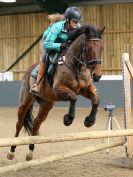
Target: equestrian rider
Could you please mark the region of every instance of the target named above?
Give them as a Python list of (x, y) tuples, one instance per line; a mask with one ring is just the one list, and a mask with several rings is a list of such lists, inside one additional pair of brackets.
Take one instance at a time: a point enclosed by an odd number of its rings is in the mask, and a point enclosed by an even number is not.
[[(45, 61), (46, 52), (54, 51), (58, 53), (67, 48), (68, 46), (68, 42), (67, 42), (69, 34), (75, 29), (80, 27), (81, 26), (79, 23), (82, 17), (80, 9), (72, 6), (73, 7), (68, 7), (65, 12), (65, 20), (62, 20), (53, 24), (44, 32), (42, 40), (43, 40), (43, 47), (45, 51), (45, 54), (40, 62), (39, 67), (36, 84), (33, 85), (30, 91), (32, 93), (38, 95), (40, 92), (40, 90), (42, 79), (41, 79), (44, 72), (46, 66)], [(44, 79), (45, 81), (45, 78)]]

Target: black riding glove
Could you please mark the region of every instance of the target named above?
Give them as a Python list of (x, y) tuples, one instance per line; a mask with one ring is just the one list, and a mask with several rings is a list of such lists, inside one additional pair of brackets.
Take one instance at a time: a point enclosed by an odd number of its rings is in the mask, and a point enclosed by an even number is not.
[(68, 42), (65, 42), (61, 44), (61, 50), (63, 50), (65, 49), (69, 46)]

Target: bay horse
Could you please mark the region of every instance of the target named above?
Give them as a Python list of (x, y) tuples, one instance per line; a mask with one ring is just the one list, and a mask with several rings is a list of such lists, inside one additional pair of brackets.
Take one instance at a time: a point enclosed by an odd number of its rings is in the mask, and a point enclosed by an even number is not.
[[(51, 87), (47, 79), (42, 83), (41, 91), (39, 96), (34, 96), (29, 92), (30, 88), (36, 81), (31, 75), (31, 71), (33, 70), (35, 66), (31, 66), (27, 71), (24, 76), (22, 81), (19, 99), (18, 116), (18, 120), (16, 124), (16, 130), (15, 137), (18, 137), (21, 129), (22, 129), (23, 125), (29, 135), (35, 136), (37, 135), (42, 122), (46, 119), (49, 112), (52, 108), (54, 104), (54, 102), (59, 101), (69, 101), (70, 105), (68, 113), (64, 117), (64, 125), (69, 126), (73, 122), (75, 115), (75, 106), (77, 98), (77, 95), (81, 95), (86, 98), (91, 100), (92, 104), (92, 108), (90, 113), (85, 119), (84, 124), (86, 127), (90, 127), (95, 123), (98, 105), (99, 105), (100, 99), (95, 89), (95, 87), (92, 81), (97, 82), (99, 81), (102, 75), (101, 66), (101, 55), (103, 47), (102, 40), (102, 35), (104, 31), (105, 27), (100, 30), (92, 26), (86, 26), (84, 33), (78, 36), (68, 49), (65, 55), (65, 59), (64, 64), (58, 66), (56, 71), (54, 75), (53, 83), (53, 87)], [(35, 119), (33, 119), (32, 114), (33, 104), (36, 100), (39, 104), (39, 110), (37, 115)], [(29, 151), (26, 156), (26, 160), (31, 160), (33, 157), (34, 144), (29, 144)], [(11, 146), (10, 150), (7, 156), (10, 160), (14, 158), (15, 150), (16, 146)]]

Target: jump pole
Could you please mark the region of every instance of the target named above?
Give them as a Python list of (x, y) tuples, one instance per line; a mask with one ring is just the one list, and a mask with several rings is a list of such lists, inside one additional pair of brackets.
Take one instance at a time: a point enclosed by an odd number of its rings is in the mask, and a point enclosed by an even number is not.
[(57, 161), (78, 156), (89, 153), (98, 151), (119, 146), (123, 146), (125, 144), (125, 140), (123, 138), (122, 140), (114, 141), (116, 142), (104, 143), (98, 145), (90, 146), (89, 146), (82, 149), (80, 149), (65, 153), (53, 155), (45, 158), (46, 159), (31, 160), (33, 161), (24, 162), (11, 165), (3, 167), (0, 167), (0, 174), (8, 172), (15, 171), (22, 169), (31, 167), (44, 164), (51, 162)]
[(31, 136), (25, 137), (7, 138), (0, 138), (0, 147), (13, 146), (18, 145), (16, 146), (21, 145), (34, 144), (51, 143), (59, 142), (70, 141), (84, 140), (91, 139), (98, 139), (103, 138), (116, 137), (133, 136), (133, 129), (128, 129), (126, 130), (115, 130), (97, 131), (83, 132), (75, 133), (59, 134), (51, 136)]
[[(131, 80), (133, 80), (133, 68), (129, 59), (129, 54), (127, 53), (123, 53), (122, 56), (122, 70), (123, 82), (123, 86), (124, 104), (124, 121), (125, 129), (133, 129), (133, 119), (131, 105)], [(129, 168), (133, 168), (133, 136), (131, 136), (126, 138), (126, 157), (124, 157), (113, 160), (113, 165)]]

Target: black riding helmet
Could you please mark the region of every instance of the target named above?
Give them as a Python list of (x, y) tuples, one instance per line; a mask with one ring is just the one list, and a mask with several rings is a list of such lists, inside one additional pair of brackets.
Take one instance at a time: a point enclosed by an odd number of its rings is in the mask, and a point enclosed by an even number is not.
[(71, 19), (75, 21), (80, 21), (82, 17), (80, 9), (76, 7), (72, 6), (73, 7), (68, 7), (65, 12), (65, 15), (66, 19)]

